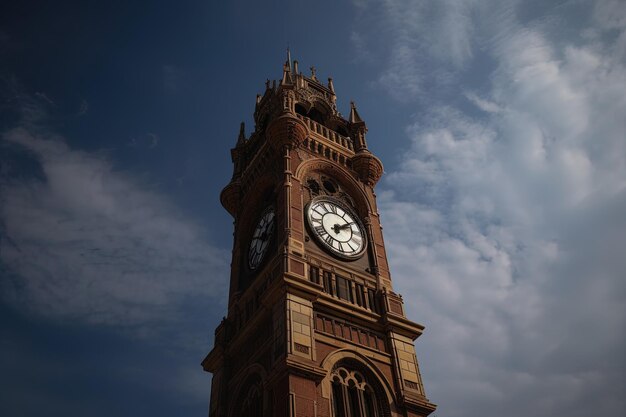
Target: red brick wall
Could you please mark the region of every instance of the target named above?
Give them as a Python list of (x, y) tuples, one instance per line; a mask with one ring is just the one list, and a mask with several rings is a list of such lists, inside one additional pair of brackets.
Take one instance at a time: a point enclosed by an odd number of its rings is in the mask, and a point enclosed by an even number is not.
[(290, 375), (290, 391), (295, 394), (296, 413), (297, 417), (316, 417), (316, 386), (314, 381), (306, 379), (296, 375)]

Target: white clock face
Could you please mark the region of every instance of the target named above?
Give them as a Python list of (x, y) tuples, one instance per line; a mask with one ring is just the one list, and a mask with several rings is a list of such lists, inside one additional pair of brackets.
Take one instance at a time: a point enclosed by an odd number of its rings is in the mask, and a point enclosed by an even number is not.
[(361, 256), (366, 246), (366, 239), (364, 229), (361, 223), (353, 212), (336, 200), (328, 197), (321, 197), (313, 200), (309, 205), (307, 211), (307, 221), (314, 237), (325, 248), (334, 254), (347, 259), (355, 259)]
[(259, 267), (266, 253), (273, 233), (274, 227), (275, 214), (273, 208), (266, 209), (256, 227), (251, 240), (248, 256), (248, 265), (251, 270), (254, 270)]

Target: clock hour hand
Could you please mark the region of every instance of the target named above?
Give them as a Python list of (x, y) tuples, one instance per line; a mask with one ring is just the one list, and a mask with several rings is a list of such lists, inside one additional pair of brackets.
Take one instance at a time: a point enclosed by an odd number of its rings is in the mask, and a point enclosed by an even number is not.
[(354, 222), (350, 222), (342, 225), (336, 224), (333, 226), (333, 230), (337, 235), (341, 229), (342, 230), (346, 229), (350, 227), (350, 225), (354, 224)]
[(347, 223), (339, 227), (339, 230), (347, 229), (348, 228), (353, 224), (354, 224), (354, 222), (350, 222), (348, 223)]

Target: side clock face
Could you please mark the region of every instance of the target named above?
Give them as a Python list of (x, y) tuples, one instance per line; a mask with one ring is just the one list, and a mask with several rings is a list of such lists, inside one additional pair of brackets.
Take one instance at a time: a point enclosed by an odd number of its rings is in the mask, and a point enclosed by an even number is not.
[(264, 211), (256, 227), (251, 240), (248, 255), (248, 265), (251, 271), (257, 269), (260, 265), (266, 253), (274, 230), (275, 216), (274, 209), (270, 207)]
[(356, 259), (362, 255), (366, 247), (366, 237), (364, 229), (359, 219), (351, 210), (335, 199), (327, 197), (320, 197), (311, 201), (307, 209), (306, 214), (307, 221), (314, 237), (322, 246), (333, 254), (346, 259)]

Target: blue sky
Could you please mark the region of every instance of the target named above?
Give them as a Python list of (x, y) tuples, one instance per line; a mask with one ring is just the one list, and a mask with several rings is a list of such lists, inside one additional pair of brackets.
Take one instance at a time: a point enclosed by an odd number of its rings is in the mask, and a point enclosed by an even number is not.
[(626, 258), (626, 7), (619, 0), (579, 1), (401, 1), (356, 1), (348, 2), (47, 2), (14, 2), (0, 8), (0, 384), (1, 416), (206, 415), (210, 378), (198, 365), (212, 345), (212, 331), (225, 312), (233, 221), (219, 204), (218, 194), (232, 174), (229, 153), (243, 119), (250, 130), (255, 95), (263, 91), (265, 78), (279, 79), (288, 44), (302, 69), (314, 65), (320, 78), (333, 77), (341, 111), (346, 114), (353, 99), (368, 125), (368, 145), (383, 161), (386, 170), (377, 192), (395, 287), (404, 297), (409, 317), (428, 327), (416, 347), (428, 397), (439, 405), (436, 416), (619, 416), (626, 409)]

